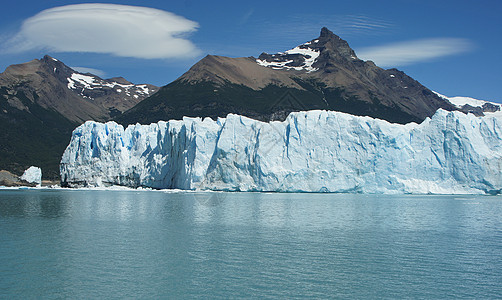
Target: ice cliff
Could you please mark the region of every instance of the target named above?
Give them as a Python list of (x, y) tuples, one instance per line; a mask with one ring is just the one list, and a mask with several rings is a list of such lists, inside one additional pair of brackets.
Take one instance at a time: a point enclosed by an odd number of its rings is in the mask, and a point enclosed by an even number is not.
[(500, 193), (502, 185), (502, 113), (493, 113), (483, 117), (439, 110), (434, 116), (420, 124), (393, 124), (382, 120), (329, 111), (313, 111), (293, 113), (283, 122), (266, 123), (233, 114), (217, 120), (194, 118), (143, 125), (132, 125), (125, 128), (113, 122), (101, 123), (89, 121), (74, 130), (71, 141), (64, 154), (60, 165), (62, 184), (68, 186), (87, 186), (120, 185), (138, 187), (248, 191), (290, 191), (370, 193)]

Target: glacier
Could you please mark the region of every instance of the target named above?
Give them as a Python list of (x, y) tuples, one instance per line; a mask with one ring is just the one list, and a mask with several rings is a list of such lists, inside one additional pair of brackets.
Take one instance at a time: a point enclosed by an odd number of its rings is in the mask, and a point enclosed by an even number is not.
[(62, 157), (60, 166), (62, 186), (74, 187), (115, 185), (164, 189), (242, 191), (373, 193), (386, 194), (404, 193), (423, 194), (499, 194), (502, 188), (502, 113), (498, 112), (481, 117), (454, 111), (439, 110), (420, 124), (412, 123), (402, 125), (368, 117), (355, 116), (339, 112), (318, 110), (291, 113), (285, 121), (262, 122), (234, 114), (216, 120), (186, 117), (181, 120), (162, 121), (148, 125), (130, 125), (126, 128), (114, 122), (101, 123), (89, 121), (74, 130), (69, 144)]

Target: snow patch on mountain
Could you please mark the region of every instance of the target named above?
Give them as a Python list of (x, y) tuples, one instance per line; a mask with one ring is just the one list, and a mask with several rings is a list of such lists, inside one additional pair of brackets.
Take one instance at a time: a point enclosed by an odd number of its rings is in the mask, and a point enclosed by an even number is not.
[(94, 89), (94, 86), (101, 86), (93, 76), (84, 75), (79, 73), (73, 73), (70, 78), (67, 78), (68, 82), (68, 88), (72, 89), (76, 89), (76, 87), (78, 84), (82, 86), (87, 89)]
[(64, 154), (60, 165), (62, 182), (69, 186), (96, 186), (119, 185), (138, 187), (248, 191), (381, 193), (500, 193), (502, 186), (502, 114), (492, 114), (482, 117), (462, 113), (441, 110), (420, 124), (412, 123), (402, 125), (371, 118), (330, 111), (314, 111), (291, 113), (285, 121), (267, 123), (232, 114), (214, 121), (208, 118), (186, 118), (144, 125), (130, 125), (126, 129), (114, 122), (100, 123), (89, 121), (74, 130), (71, 141)]
[(118, 93), (123, 93), (130, 97), (132, 96), (136, 98), (140, 96), (147, 96), (151, 94), (156, 91), (149, 89), (147, 85), (122, 84), (114, 81), (104, 80), (96, 76), (82, 74), (80, 73), (72, 73), (70, 77), (67, 78), (68, 83), (67, 86), (70, 89), (75, 90), (79, 90), (82, 96), (86, 97), (85, 92), (87, 90), (94, 90), (108, 88), (112, 89)]
[(486, 104), (488, 103), (499, 107), (500, 109), (501, 105), (500, 104), (488, 101), (475, 99), (474, 98), (457, 96), (455, 97), (449, 97), (448, 99), (451, 103), (460, 108), (464, 106), (465, 105), (469, 105), (475, 107), (482, 107)]
[(149, 89), (147, 85), (136, 85), (137, 91), (136, 89), (136, 93), (138, 93), (148, 95), (154, 92), (153, 90)]
[(315, 71), (319, 69), (317, 69), (312, 67), (312, 66), (320, 54), (320, 52), (307, 47), (308, 48), (306, 48), (297, 47), (290, 50), (286, 51), (287, 54), (300, 54), (304, 56), (305, 60), (302, 66), (298, 67), (301, 69), (307, 70), (309, 72)]
[[(319, 70), (313, 67), (313, 65), (320, 54), (320, 52), (308, 47), (312, 43), (308, 42), (299, 46), (289, 50), (275, 54), (270, 55), (267, 59), (261, 59), (259, 58), (255, 61), (260, 65), (266, 67), (270, 67), (274, 69), (281, 69), (302, 71), (313, 72)], [(302, 62), (298, 63), (297, 60), (301, 57)]]
[(502, 105), (498, 103), (488, 101), (484, 100), (480, 100), (469, 97), (455, 96), (457, 97), (448, 97), (439, 93), (435, 92), (433, 92), (437, 95), (442, 98), (447, 100), (458, 108), (460, 109), (461, 108), (465, 105), (470, 105), (468, 106), (483, 108), (486, 104), (493, 105), (497, 107), (498, 107), (500, 111), (502, 109)]

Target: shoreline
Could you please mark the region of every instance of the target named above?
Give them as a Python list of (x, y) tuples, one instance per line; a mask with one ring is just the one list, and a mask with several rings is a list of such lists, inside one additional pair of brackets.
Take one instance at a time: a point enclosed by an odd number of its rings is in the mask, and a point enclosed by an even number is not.
[(115, 192), (113, 191), (148, 192), (177, 193), (234, 193), (238, 194), (242, 193), (247, 194), (315, 194), (338, 195), (350, 195), (373, 196), (397, 196), (401, 195), (406, 196), (502, 196), (502, 194), (476, 193), (369, 193), (365, 194), (330, 192), (312, 192), (292, 191), (288, 192), (280, 191), (231, 191), (209, 190), (193, 190), (171, 189), (161, 189), (145, 188), (141, 187), (135, 188), (124, 186), (91, 187), (79, 187), (75, 188), (67, 187), (62, 187), (58, 184), (54, 184), (52, 185), (30, 186), (8, 186), (0, 185), (0, 191), (5, 190), (50, 190), (73, 191), (108, 191)]

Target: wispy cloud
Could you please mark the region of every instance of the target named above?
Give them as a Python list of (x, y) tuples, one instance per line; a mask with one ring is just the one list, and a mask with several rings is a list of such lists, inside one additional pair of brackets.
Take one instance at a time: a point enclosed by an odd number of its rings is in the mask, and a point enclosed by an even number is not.
[(247, 22), (253, 14), (254, 13), (254, 9), (251, 9), (247, 11), (241, 18), (239, 22), (240, 25), (242, 25), (246, 23), (247, 23)]
[(346, 16), (341, 16), (332, 22), (333, 29), (341, 34), (372, 34), (376, 32), (381, 32), (386, 31), (394, 26), (394, 24), (390, 22), (381, 19), (373, 18), (363, 15), (348, 15)]
[(47, 9), (24, 21), (20, 30), (17, 35), (4, 44), (4, 50), (12, 52), (21, 52), (36, 49), (45, 49), (57, 52), (87, 52), (112, 54), (118, 56), (150, 59), (192, 57), (201, 53), (191, 41), (187, 39), (186, 35), (197, 30), (198, 23), (166, 11), (145, 7), (109, 4), (75, 4)]
[(385, 20), (372, 17), (365, 15), (348, 15), (326, 14), (300, 14), (296, 15), (288, 16), (287, 21), (267, 20), (254, 19), (256, 32), (253, 34), (260, 37), (260, 42), (267, 46), (264, 50), (268, 52), (282, 51), (294, 45), (294, 43), (301, 43), (312, 39), (318, 36), (322, 27), (326, 27), (342, 38), (347, 39), (351, 37), (383, 35), (387, 34), (395, 30), (395, 24)]
[(441, 57), (449, 56), (462, 53), (467, 52), (473, 49), (473, 45), (469, 40), (457, 38), (435, 38), (431, 39), (427, 39), (408, 41), (373, 47), (365, 48), (356, 51), (359, 58), (366, 60), (373, 60), (378, 66), (385, 67), (394, 67), (408, 65), (432, 60)]
[[(371, 17), (364, 15), (321, 15), (301, 14), (288, 17), (287, 23), (277, 23), (269, 20), (262, 22), (262, 27), (276, 37), (279, 33), (281, 37), (298, 38), (298, 35), (306, 34), (310, 37), (314, 34), (318, 34), (322, 27), (326, 27), (338, 35), (343, 36), (356, 35), (381, 34), (389, 31), (394, 28), (394, 24), (388, 21)], [(274, 30), (270, 31), (271, 26)]]
[(103, 71), (98, 69), (85, 67), (70, 67), (74, 70), (81, 73), (90, 73), (94, 75), (96, 75), (102, 78), (104, 78), (106, 75), (107, 74)]

